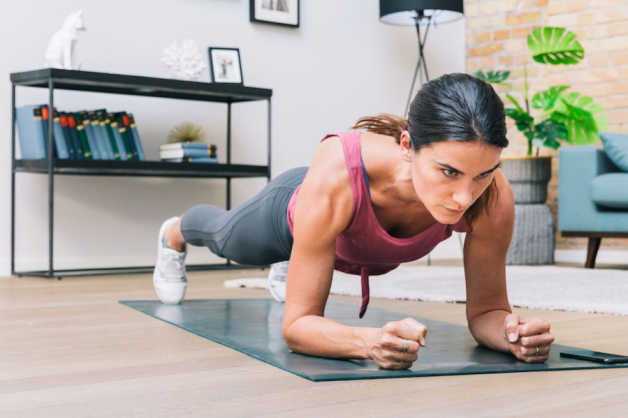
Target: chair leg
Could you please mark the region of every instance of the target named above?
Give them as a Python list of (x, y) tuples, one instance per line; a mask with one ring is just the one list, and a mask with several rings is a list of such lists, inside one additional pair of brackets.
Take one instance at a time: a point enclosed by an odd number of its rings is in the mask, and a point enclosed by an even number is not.
[(585, 267), (588, 268), (595, 268), (595, 263), (596, 258), (600, 245), (601, 241), (601, 237), (588, 237), (587, 257)]

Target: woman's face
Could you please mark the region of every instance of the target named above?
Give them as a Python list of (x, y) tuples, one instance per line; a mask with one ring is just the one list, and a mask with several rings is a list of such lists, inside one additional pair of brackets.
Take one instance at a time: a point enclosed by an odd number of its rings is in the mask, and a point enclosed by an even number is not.
[(418, 198), (437, 221), (446, 224), (454, 224), (458, 222), (470, 206), (477, 200), (490, 184), (500, 163), (501, 148), (489, 145), (480, 141), (467, 142), (455, 141), (446, 141), (431, 144), (415, 151), (410, 148), (407, 155), (409, 159), (413, 185)]

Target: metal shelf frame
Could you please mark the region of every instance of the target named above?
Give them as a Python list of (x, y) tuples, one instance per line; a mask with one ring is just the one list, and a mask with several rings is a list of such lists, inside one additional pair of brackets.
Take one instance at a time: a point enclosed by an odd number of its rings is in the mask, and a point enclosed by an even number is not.
[[(271, 124), (272, 90), (232, 84), (222, 84), (117, 74), (48, 68), (10, 74), (12, 123), (11, 128), (11, 274), (17, 276), (35, 276), (61, 279), (62, 277), (144, 273), (152, 272), (154, 266), (140, 266), (62, 269), (54, 269), (54, 175), (202, 178), (224, 178), (226, 182), (226, 210), (231, 209), (231, 178), (266, 177), (270, 182), (271, 174)], [(180, 163), (155, 161), (81, 160), (58, 159), (54, 157), (53, 118), (49, 116), (48, 143), (48, 159), (16, 159), (16, 86), (48, 88), (48, 109), (54, 109), (54, 90), (71, 90), (155, 97), (225, 103), (227, 107), (226, 145), (227, 151), (226, 164), (198, 163)], [(48, 235), (49, 241), (48, 270), (15, 271), (15, 236), (16, 176), (18, 172), (44, 174), (48, 176)], [(231, 107), (233, 103), (256, 101), (267, 101), (267, 165), (244, 165), (231, 163)], [(187, 271), (227, 269), (258, 268), (265, 267), (236, 264), (227, 259), (225, 263), (186, 265)]]

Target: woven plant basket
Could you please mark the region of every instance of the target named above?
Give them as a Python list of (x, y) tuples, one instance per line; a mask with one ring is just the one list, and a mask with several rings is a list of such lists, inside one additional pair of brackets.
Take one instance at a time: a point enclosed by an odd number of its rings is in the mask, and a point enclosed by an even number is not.
[(544, 157), (536, 157), (509, 159), (503, 159), (501, 169), (510, 182), (515, 199), (515, 203), (520, 204), (534, 204), (545, 203), (547, 196), (547, 186), (551, 178), (551, 155)]
[(507, 254), (506, 261), (506, 265), (541, 265), (554, 264), (555, 238), (553, 216), (549, 207), (544, 204), (515, 204), (515, 222), (512, 240)]

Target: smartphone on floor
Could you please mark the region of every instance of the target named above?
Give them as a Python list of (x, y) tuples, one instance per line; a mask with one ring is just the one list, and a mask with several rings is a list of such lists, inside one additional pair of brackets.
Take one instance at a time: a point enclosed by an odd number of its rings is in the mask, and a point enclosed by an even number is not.
[(570, 350), (572, 351), (560, 352), (560, 356), (565, 357), (577, 359), (597, 362), (607, 364), (613, 364), (628, 363), (628, 356), (624, 355), (614, 354), (596, 351), (586, 350)]

